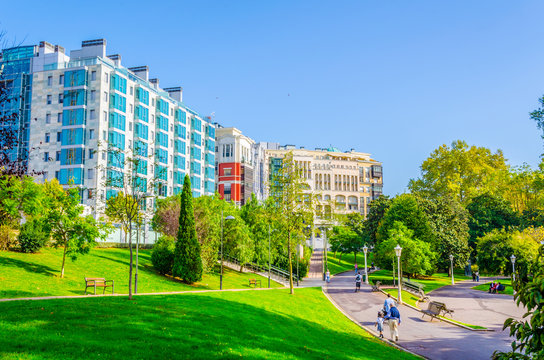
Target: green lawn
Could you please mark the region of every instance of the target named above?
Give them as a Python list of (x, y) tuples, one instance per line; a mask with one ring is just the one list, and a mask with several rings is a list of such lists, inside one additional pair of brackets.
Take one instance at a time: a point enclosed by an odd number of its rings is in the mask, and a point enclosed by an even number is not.
[[(445, 273), (437, 273), (430, 276), (416, 279), (412, 279), (412, 281), (425, 285), (424, 291), (427, 293), (431, 291), (447, 285), (451, 285), (451, 278)], [(369, 281), (378, 280), (392, 280), (392, 271), (388, 270), (380, 270), (369, 274)], [(464, 274), (454, 272), (454, 280), (457, 281), (471, 279), (471, 277), (462, 275)]]
[[(502, 279), (498, 280), (501, 284), (505, 285), (505, 291), (499, 292), (502, 294), (512, 295), (513, 297), (513, 290), (511, 282), (511, 279)], [(472, 288), (473, 289), (488, 292), (491, 282), (486, 282), (488, 283), (483, 283), (479, 285)]]
[[(334, 275), (342, 272), (349, 271), (354, 271), (355, 257), (353, 253), (346, 254), (342, 254), (338, 252), (335, 256), (334, 252), (329, 251), (327, 254), (328, 258), (327, 262), (330, 273)], [(360, 269), (364, 269), (364, 253), (357, 253), (357, 263)], [(370, 267), (372, 260), (372, 253), (367, 253), (367, 266)]]
[(0, 302), (0, 333), (10, 335), (0, 337), (2, 359), (212, 359), (216, 358), (273, 359), (418, 359), (412, 355), (396, 349), (376, 339), (350, 321), (328, 301), (319, 288), (296, 289), (294, 295), (289, 295), (287, 290), (223, 292), (135, 297), (132, 302), (123, 297), (97, 297), (32, 301)]
[[(64, 295), (82, 295), (84, 291), (84, 277), (104, 277), (115, 280), (115, 293), (128, 293), (128, 281), (129, 253), (128, 249), (105, 249), (95, 248), (88, 254), (80, 256), (76, 261), (67, 260), (64, 279), (60, 278), (61, 257), (62, 253), (61, 249), (46, 248), (37, 254), (29, 254), (13, 252), (0, 251), (0, 298), (7, 298)], [(138, 289), (140, 293), (173, 291), (219, 289), (219, 277), (217, 272), (210, 274), (205, 274), (202, 281), (193, 285), (188, 285), (174, 279), (157, 274), (150, 263), (150, 250), (140, 250), (139, 263), (139, 280)], [(267, 279), (250, 273), (241, 273), (225, 268), (224, 283), (224, 288), (248, 288), (248, 278), (260, 278), (263, 287), (267, 287)], [(277, 287), (282, 286), (274, 281), (271, 286)]]

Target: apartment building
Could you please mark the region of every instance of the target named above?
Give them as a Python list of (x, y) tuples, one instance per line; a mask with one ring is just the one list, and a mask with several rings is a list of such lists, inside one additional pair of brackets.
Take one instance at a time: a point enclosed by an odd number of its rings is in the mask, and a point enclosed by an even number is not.
[[(213, 194), (215, 190), (215, 125), (182, 103), (182, 87), (160, 88), (158, 79), (150, 79), (148, 66), (128, 67), (121, 66), (121, 55), (106, 55), (106, 39), (82, 41), (81, 49), (73, 50), (67, 55), (62, 47), (43, 42), (38, 45), (2, 50), (3, 61), (17, 53), (24, 53), (30, 69), (20, 75), (29, 77), (29, 106), (28, 147), (31, 151), (29, 169), (43, 173), (38, 177), (40, 181), (56, 178), (64, 185), (78, 186), (81, 190), (83, 204), (87, 205), (95, 212), (104, 205), (105, 200), (115, 195), (123, 186), (123, 176), (130, 172), (135, 173), (138, 190), (151, 194), (144, 206), (152, 207), (153, 198), (172, 195), (181, 191), (185, 174), (190, 174), (193, 196)], [(133, 169), (130, 159), (138, 159)]]
[(297, 148), (293, 145), (285, 145), (276, 150), (265, 150), (270, 168), (269, 173), (274, 174), (282, 164), (282, 160), (288, 152), (292, 152), (296, 166), (301, 169), (302, 176), (307, 180), (311, 192), (315, 194), (318, 202), (316, 210), (318, 218), (324, 217), (332, 212), (337, 213), (359, 212), (365, 216), (368, 214), (370, 202), (382, 194), (383, 190), (383, 179), (382, 164), (371, 158), (370, 154), (357, 152), (353, 149), (343, 152), (336, 148), (317, 148), (313, 150)]

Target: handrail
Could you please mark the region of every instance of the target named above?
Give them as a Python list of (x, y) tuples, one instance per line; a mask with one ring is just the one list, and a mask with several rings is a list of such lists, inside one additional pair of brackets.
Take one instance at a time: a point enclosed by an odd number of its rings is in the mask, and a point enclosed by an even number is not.
[[(261, 273), (268, 273), (268, 266), (264, 266), (251, 262), (243, 264), (243, 267), (252, 272), (256, 273), (260, 272)], [(270, 271), (271, 275), (275, 275), (278, 278), (283, 278), (289, 280), (290, 276), (288, 272), (283, 269), (270, 265)], [(232, 256), (224, 254), (224, 258), (225, 261), (236, 264), (236, 265), (240, 266), (240, 261), (236, 258)], [(297, 278), (297, 274), (293, 273), (293, 279), (296, 280)]]

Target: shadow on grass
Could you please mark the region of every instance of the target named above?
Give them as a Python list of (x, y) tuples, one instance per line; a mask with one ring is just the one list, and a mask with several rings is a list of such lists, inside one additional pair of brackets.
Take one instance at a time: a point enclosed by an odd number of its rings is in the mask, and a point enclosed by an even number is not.
[(16, 259), (5, 257), (0, 257), (0, 267), (14, 267), (23, 269), (28, 272), (43, 274), (49, 276), (56, 276), (59, 270), (57, 270), (45, 265), (33, 263), (28, 261), (23, 261)]
[[(293, 299), (286, 293), (281, 293), (269, 312), (252, 305), (231, 300), (218, 296), (195, 295), (139, 297), (130, 302), (124, 298), (107, 298), (52, 300), (45, 302), (0, 304), (0, 331), (10, 333), (10, 338), (0, 337), (0, 347), (7, 356), (13, 356), (74, 359), (89, 358), (117, 359), (122, 358), (174, 358), (200, 359), (221, 358), (268, 359), (295, 358), (322, 359), (332, 358), (342, 360), (353, 359), (353, 354), (360, 354), (364, 359), (406, 358), (407, 355), (359, 334), (336, 331), (319, 323), (295, 316), (282, 314)], [(259, 296), (244, 301), (259, 301)]]

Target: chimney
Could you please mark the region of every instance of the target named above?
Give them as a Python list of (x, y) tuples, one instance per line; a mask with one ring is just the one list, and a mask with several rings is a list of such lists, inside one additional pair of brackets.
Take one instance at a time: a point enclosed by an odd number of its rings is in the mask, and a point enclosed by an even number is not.
[(113, 61), (114, 61), (115, 65), (119, 67), (121, 66), (121, 55), (119, 54), (114, 54), (106, 56)]
[(70, 53), (70, 57), (74, 59), (78, 59), (98, 57), (105, 58), (106, 56), (106, 39), (96, 39), (94, 40), (87, 40), (82, 42), (82, 48), (79, 50), (72, 50)]
[(135, 74), (137, 76), (142, 79), (146, 81), (149, 81), (149, 67), (147, 66), (140, 66), (136, 67), (132, 67), (127, 69), (129, 70)]
[(170, 96), (171, 97), (176, 100), (180, 102), (182, 102), (182, 87), (172, 87), (168, 88), (163, 89), (168, 92)]
[(149, 81), (155, 88), (156, 89), (160, 88), (159, 87), (159, 79), (157, 78), (152, 78), (154, 79), (149, 79)]

